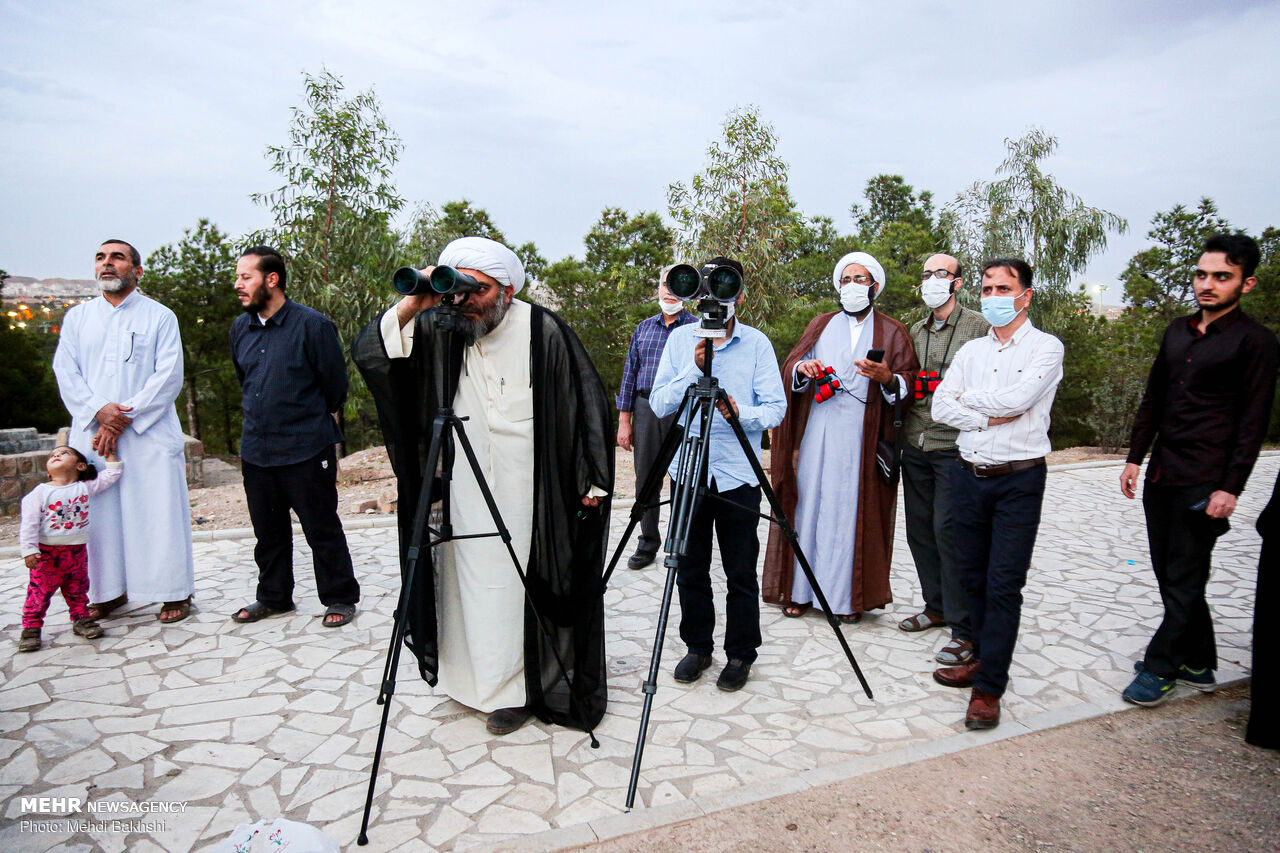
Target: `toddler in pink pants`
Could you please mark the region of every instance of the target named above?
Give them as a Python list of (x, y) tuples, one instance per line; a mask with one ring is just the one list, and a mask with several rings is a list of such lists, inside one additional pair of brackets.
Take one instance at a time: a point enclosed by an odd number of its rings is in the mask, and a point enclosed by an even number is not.
[(113, 454), (106, 457), (106, 467), (101, 473), (78, 451), (68, 446), (54, 448), (46, 463), (49, 481), (38, 485), (21, 503), (20, 547), (30, 578), (22, 619), (22, 629), (18, 650), (24, 653), (41, 649), (41, 628), (52, 597), (60, 589), (67, 603), (75, 634), (92, 640), (103, 635), (102, 629), (88, 613), (88, 578), (86, 544), (89, 537), (90, 497), (114, 485), (122, 473), (122, 465)]

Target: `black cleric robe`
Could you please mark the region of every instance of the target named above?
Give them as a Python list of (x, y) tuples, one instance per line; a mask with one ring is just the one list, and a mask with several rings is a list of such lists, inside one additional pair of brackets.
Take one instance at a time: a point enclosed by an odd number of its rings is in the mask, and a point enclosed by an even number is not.
[[(603, 498), (597, 508), (583, 506), (582, 499), (594, 485), (612, 494), (614, 473), (612, 409), (601, 379), (576, 335), (554, 312), (532, 304), (530, 350), (534, 429), (534, 478), (532, 539), (527, 561), (524, 630), (525, 676), (529, 709), (542, 721), (582, 729), (592, 729), (602, 718), (607, 702), (602, 579), (609, 532), (610, 497)], [(352, 356), (374, 398), (387, 450), (398, 484), (398, 522), (402, 571), (404, 577), (436, 409), (435, 329), (425, 311), (416, 317), (415, 342), (409, 358), (388, 358), (377, 318), (365, 327), (352, 345)], [(421, 550), (410, 594), (406, 644), (417, 658), (421, 677), (434, 686), (438, 675), (436, 580), (430, 549)], [(462, 360), (459, 346), (450, 383), (455, 389)], [(458, 442), (454, 469), (468, 464)], [(541, 630), (530, 603), (548, 624), (549, 631)], [(562, 671), (553, 650), (557, 650), (566, 671)]]

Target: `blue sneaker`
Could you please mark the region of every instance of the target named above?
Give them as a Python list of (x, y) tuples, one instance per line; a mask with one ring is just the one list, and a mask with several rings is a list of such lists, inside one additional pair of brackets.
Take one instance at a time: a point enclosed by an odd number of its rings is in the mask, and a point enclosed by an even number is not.
[[(1214, 692), (1217, 688), (1214, 671), (1208, 668), (1196, 670), (1181, 664), (1176, 678), (1177, 682), (1202, 692), (1207, 693)], [(1134, 662), (1133, 668), (1135, 673), (1142, 673), (1144, 669), (1144, 661), (1140, 660)]]
[(1172, 694), (1176, 684), (1175, 679), (1166, 679), (1144, 670), (1139, 672), (1129, 686), (1123, 691), (1122, 698), (1127, 702), (1147, 707), (1153, 707), (1166, 701)]
[(1210, 693), (1215, 691), (1217, 687), (1214, 671), (1207, 668), (1196, 670), (1183, 665), (1179, 669), (1177, 676), (1177, 682), (1204, 693)]

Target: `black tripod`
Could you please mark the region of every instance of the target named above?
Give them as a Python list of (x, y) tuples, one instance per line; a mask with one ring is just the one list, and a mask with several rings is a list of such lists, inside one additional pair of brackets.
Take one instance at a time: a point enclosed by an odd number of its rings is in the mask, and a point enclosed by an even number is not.
[[(408, 609), (422, 551), (447, 542), (499, 536), (505, 544), (513, 565), (526, 591), (526, 600), (542, 632), (551, 635), (529, 592), (528, 580), (496, 503), (466, 434), (463, 418), (456, 415), (452, 407), (463, 349), (469, 342), (465, 321), (452, 306), (445, 305), (428, 310), (428, 319), (434, 330), (432, 366), (437, 407), (432, 424), (430, 443), (422, 471), (422, 483), (414, 516), (410, 542), (406, 552), (405, 569), (377, 703), (383, 708), (361, 828), (357, 843), (362, 846), (368, 843), (367, 831), (400, 656), (408, 628)], [(494, 532), (463, 535), (454, 535), (451, 520), (451, 485), (455, 451), (455, 434), (483, 496), (495, 527)], [(427, 521), (434, 491), (441, 504), (440, 529), (429, 528)], [(555, 643), (550, 643), (560, 673), (568, 680), (563, 660)], [(599, 745), (589, 727), (587, 731), (594, 747)], [(439, 466), (438, 491), (435, 486)]]
[[(686, 555), (691, 525), (701, 499), (724, 500), (707, 486), (711, 423), (714, 409), (721, 404), (727, 419), (772, 509), (772, 516), (756, 513), (759, 517), (779, 525), (829, 622), (867, 697), (874, 697), (799, 543), (796, 532), (781, 506), (766, 477), (725, 391), (711, 373), (714, 348), (708, 341), (702, 376), (687, 389), (674, 419), (673, 427), (664, 440), (656, 460), (633, 505), (629, 527), (623, 535), (602, 581), (606, 586), (637, 525), (650, 507), (662, 505), (658, 498), (666, 472), (678, 448), (680, 453), (671, 501), (672, 507), (664, 549), (667, 571), (648, 676), (642, 687), (644, 698), (632, 769), (626, 799), (626, 808), (630, 811), (634, 803), (653, 698), (656, 692), (661, 655), (679, 560)], [(687, 431), (681, 426), (686, 409), (690, 409), (689, 424), (698, 419), (699, 432)]]

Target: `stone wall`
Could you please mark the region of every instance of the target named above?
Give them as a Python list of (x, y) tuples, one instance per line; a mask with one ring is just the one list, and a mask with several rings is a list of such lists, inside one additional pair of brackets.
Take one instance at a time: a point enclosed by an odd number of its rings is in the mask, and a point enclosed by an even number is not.
[[(24, 452), (0, 454), (0, 516), (13, 517), (20, 515), (22, 498), (39, 483), (47, 479), (45, 464), (50, 453), (56, 445), (56, 436), (47, 436), (49, 447), (42, 449), (35, 449)], [(203, 443), (193, 438), (184, 436), (184, 453), (186, 476), (189, 488), (203, 485), (203, 470), (204, 452)], [(0, 432), (21, 432), (14, 429)]]
[(0, 455), (22, 453), (39, 450), (52, 450), (56, 445), (57, 436), (39, 434), (35, 428), (0, 429)]

